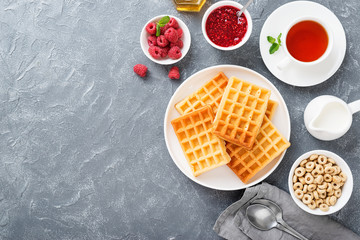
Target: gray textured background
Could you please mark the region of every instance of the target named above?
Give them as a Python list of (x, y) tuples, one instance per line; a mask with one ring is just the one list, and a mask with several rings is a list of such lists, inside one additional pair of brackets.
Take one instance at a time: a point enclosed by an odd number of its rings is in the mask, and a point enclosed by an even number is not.
[[(359, 81), (360, 42), (358, 33), (360, 2), (356, 0), (327, 0), (317, 1), (334, 11), (344, 26), (348, 43), (345, 60), (336, 74), (326, 82), (313, 88), (300, 88), (287, 85), (276, 79), (266, 68), (260, 56), (258, 40), (262, 25), (270, 13), (287, 1), (256, 0), (249, 9), (254, 21), (253, 33), (247, 44), (238, 50), (230, 52), (222, 52), (211, 47), (202, 36), (200, 25), (202, 15), (212, 2), (208, 1), (200, 13), (178, 13), (170, 0), (104, 1), (87, 0), (81, 1), (18, 1), (0, 1), (0, 239), (219, 239), (211, 229), (219, 213), (242, 195), (242, 191), (225, 192), (208, 189), (194, 183), (179, 171), (168, 154), (163, 137), (163, 118), (168, 101), (181, 82), (194, 73), (206, 67), (221, 64), (234, 64), (251, 68), (268, 78), (281, 92), (288, 105), (292, 123), (291, 146), (280, 166), (266, 181), (286, 190), (288, 172), (293, 161), (306, 151), (318, 148), (334, 151), (345, 158), (353, 172), (355, 185), (352, 197), (346, 207), (332, 217), (359, 234), (360, 230), (359, 190), (360, 114), (356, 115), (350, 132), (338, 140), (327, 143), (316, 140), (309, 135), (303, 124), (303, 112), (307, 103), (316, 96), (323, 94), (332, 94), (349, 102), (360, 98)], [(170, 66), (157, 65), (146, 58), (139, 45), (139, 34), (144, 24), (151, 18), (160, 14), (170, 14), (180, 17), (188, 26), (192, 35), (192, 44), (189, 53), (178, 65), (182, 75), (180, 80), (171, 80), (166, 77)], [(142, 80), (133, 73), (132, 67), (139, 62), (149, 66), (149, 76)]]

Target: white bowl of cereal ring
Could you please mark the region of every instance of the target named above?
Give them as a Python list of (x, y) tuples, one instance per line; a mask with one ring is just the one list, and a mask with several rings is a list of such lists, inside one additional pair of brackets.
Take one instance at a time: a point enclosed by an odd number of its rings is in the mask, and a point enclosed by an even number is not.
[(290, 194), (297, 205), (306, 212), (316, 215), (328, 215), (338, 211), (349, 201), (353, 188), (353, 179), (350, 168), (341, 157), (332, 152), (324, 150), (313, 150), (302, 155), (295, 161), (290, 171), (288, 182)]

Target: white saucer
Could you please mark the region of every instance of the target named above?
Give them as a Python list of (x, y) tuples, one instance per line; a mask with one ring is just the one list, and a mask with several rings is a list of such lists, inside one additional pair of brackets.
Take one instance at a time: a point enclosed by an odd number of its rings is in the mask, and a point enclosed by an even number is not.
[[(338, 18), (328, 9), (322, 5), (314, 2), (304, 1), (296, 1), (285, 4), (274, 11), (266, 20), (261, 31), (259, 42), (261, 55), (264, 62), (267, 67), (272, 74), (282, 81), (290, 85), (302, 87), (312, 86), (323, 82), (330, 78), (339, 68), (344, 58), (346, 50), (346, 41), (345, 32)], [(287, 68), (281, 71), (278, 69), (276, 64), (282, 60), (285, 55), (285, 51), (280, 47), (278, 51), (271, 55), (269, 53), (269, 49), (271, 45), (267, 40), (267, 36), (271, 36), (276, 37), (283, 32), (291, 21), (302, 16), (313, 16), (322, 19), (327, 22), (333, 31), (333, 35), (335, 36), (333, 49), (328, 58), (315, 66), (305, 67), (292, 62)], [(285, 39), (282, 39), (282, 43), (285, 44)]]
[(171, 120), (180, 116), (174, 106), (181, 100), (195, 91), (221, 71), (229, 78), (234, 76), (271, 90), (271, 94), (270, 98), (278, 102), (278, 106), (273, 117), (272, 122), (283, 135), (287, 139), (289, 139), (291, 130), (289, 113), (285, 102), (282, 96), (275, 86), (267, 79), (258, 73), (250, 69), (244, 67), (232, 65), (219, 65), (206, 68), (192, 75), (181, 84), (175, 92), (170, 100), (165, 114), (164, 123), (164, 132), (167, 148), (176, 166), (190, 179), (199, 184), (213, 189), (222, 190), (236, 190), (246, 188), (254, 185), (262, 181), (272, 173), (280, 163), (285, 154), (286, 150), (278, 157), (272, 161), (260, 171), (246, 184), (241, 181), (231, 169), (226, 166), (222, 166), (202, 174), (198, 177), (194, 177), (188, 164), (171, 124)]

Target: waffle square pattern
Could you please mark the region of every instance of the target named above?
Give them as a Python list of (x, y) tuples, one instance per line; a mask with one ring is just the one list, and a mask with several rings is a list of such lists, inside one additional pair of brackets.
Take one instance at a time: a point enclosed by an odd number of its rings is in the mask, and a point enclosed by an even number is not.
[(246, 183), (258, 172), (290, 146), (290, 143), (281, 134), (265, 115), (259, 134), (257, 135), (253, 149), (249, 151), (244, 148), (231, 143), (226, 144), (227, 151), (231, 157), (231, 161), (228, 165), (237, 176), (245, 183)]
[(274, 115), (278, 105), (278, 102), (277, 102), (273, 100), (269, 99), (266, 111), (265, 116), (268, 117), (269, 120), (272, 120), (272, 118)]
[(223, 95), (214, 123), (214, 128), (213, 133), (223, 139), (234, 144), (245, 147), (249, 150), (252, 149), (265, 115), (267, 108), (269, 98), (271, 93), (270, 90), (263, 88), (235, 77), (231, 77)]
[(209, 105), (212, 109), (216, 115), (217, 110), (226, 87), (228, 83), (228, 79), (223, 72), (219, 72), (216, 76), (204, 84), (203, 86), (193, 93), (175, 105), (176, 110), (182, 115), (193, 111), (205, 106), (205, 105)]
[(225, 142), (211, 132), (214, 117), (210, 106), (206, 105), (206, 106), (190, 113), (184, 115), (171, 121), (172, 125), (192, 172), (195, 177), (207, 171), (229, 163), (230, 157), (226, 151)]

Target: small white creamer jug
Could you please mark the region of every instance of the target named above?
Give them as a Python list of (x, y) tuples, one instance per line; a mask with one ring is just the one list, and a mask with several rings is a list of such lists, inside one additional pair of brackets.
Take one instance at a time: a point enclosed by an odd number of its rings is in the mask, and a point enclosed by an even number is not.
[(349, 104), (347, 104), (342, 100), (334, 96), (326, 95), (322, 95), (312, 100), (307, 106), (304, 113), (304, 119), (305, 125), (310, 134), (316, 138), (321, 140), (328, 141), (337, 139), (344, 135), (349, 129), (352, 123), (352, 115), (360, 110), (360, 100), (355, 101)]

